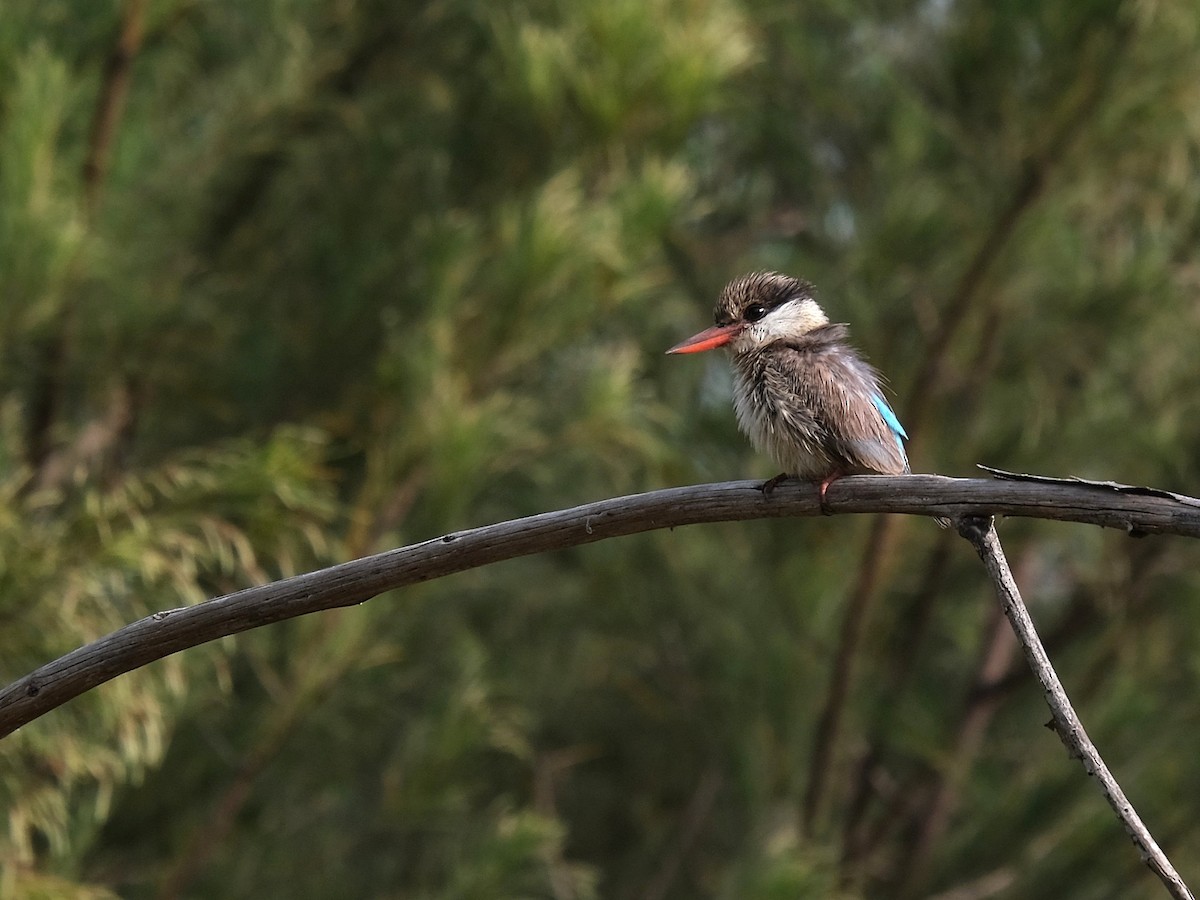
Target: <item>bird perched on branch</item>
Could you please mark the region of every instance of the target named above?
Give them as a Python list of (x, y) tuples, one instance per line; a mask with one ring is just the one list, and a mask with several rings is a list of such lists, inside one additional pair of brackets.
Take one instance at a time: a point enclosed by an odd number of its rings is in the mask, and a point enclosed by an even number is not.
[(902, 441), (908, 437), (883, 395), (878, 374), (847, 341), (847, 325), (831, 323), (814, 298), (810, 283), (774, 272), (758, 272), (738, 277), (724, 288), (714, 310), (715, 325), (672, 347), (667, 353), (690, 353), (725, 347), (730, 354), (734, 376), (734, 405), (740, 427), (758, 450), (768, 455), (785, 470), (762, 486), (767, 494), (789, 475), (818, 484), (822, 509), (829, 484), (844, 474), (906, 474), (911, 472)]

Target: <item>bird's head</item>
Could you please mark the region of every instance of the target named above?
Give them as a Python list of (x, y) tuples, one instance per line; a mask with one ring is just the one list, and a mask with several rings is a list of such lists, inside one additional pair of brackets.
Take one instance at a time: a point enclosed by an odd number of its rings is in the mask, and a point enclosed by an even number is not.
[(714, 311), (715, 325), (672, 347), (667, 353), (693, 353), (725, 346), (735, 355), (752, 351), (783, 339), (800, 337), (830, 321), (813, 297), (813, 286), (807, 282), (774, 272), (759, 272), (742, 276), (729, 283), (721, 293)]

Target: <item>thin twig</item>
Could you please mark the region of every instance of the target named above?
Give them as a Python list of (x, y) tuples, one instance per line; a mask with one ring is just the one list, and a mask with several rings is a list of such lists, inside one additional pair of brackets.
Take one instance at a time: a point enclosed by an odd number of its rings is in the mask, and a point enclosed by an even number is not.
[(993, 581), (1004, 611), (1024, 651), (1030, 666), (1042, 686), (1053, 717), (1053, 727), (1071, 755), (1081, 761), (1088, 774), (1096, 778), (1105, 797), (1137, 848), (1142, 860), (1158, 877), (1175, 900), (1194, 900), (1193, 895), (1143, 823), (1085, 731), (1044, 649), (1028, 611), (1022, 600), (997, 535), (992, 517), (971, 516), (957, 520), (959, 533), (975, 547)]
[[(386, 591), (500, 561), (635, 533), (698, 523), (821, 515), (816, 486), (791, 482), (764, 496), (760, 481), (738, 481), (674, 488), (606, 500), (460, 532), (223, 596), (197, 605), (156, 613), (62, 656), (0, 690), (0, 737), (108, 680), (179, 651), (223, 637), (314, 612), (355, 605)], [(999, 514), (1073, 521), (1118, 528), (1131, 534), (1169, 533), (1200, 537), (1200, 500), (1175, 496), (1133, 494), (1093, 485), (959, 479), (931, 475), (849, 476), (830, 486), (825, 510), (836, 513), (901, 513), (952, 518)]]

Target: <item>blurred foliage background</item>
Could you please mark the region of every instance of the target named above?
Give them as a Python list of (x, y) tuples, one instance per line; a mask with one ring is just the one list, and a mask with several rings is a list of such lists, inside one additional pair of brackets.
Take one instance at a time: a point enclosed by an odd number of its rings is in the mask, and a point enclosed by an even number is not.
[[(891, 379), (916, 470), (969, 475), (974, 464), (1132, 481), (1200, 494), (1200, 267), (1200, 9), (1190, 0), (875, 0), (512, 0), (4, 0), (0, 36), (0, 672), (3, 682), (146, 613), (469, 526), (666, 485), (774, 474), (736, 431), (723, 358), (664, 359), (662, 350), (706, 324), (720, 285), (745, 270), (774, 267), (815, 281), (831, 314)], [(314, 897), (497, 898), (1137, 898), (1161, 893), (1077, 764), (1067, 759), (969, 546), (924, 520), (833, 519), (696, 526), (507, 563), (187, 652), (106, 685), (0, 741), (0, 896), (52, 898)], [(1197, 882), (1200, 697), (1200, 547), (1178, 539), (1135, 540), (1079, 526), (1011, 521), (1002, 528), (1015, 569), (1084, 720), (1163, 846)]]

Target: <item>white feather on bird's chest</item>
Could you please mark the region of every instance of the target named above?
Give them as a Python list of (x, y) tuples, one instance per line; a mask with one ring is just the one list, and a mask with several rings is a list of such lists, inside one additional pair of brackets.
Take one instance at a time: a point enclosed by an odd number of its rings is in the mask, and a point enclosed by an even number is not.
[(740, 361), (735, 358), (733, 369), (734, 381), (733, 399), (736, 417), (740, 428), (758, 451), (768, 456), (785, 472), (805, 480), (820, 480), (837, 468), (837, 462), (827, 453), (819, 428), (810, 411), (798, 397), (779, 398), (782, 402), (773, 402), (764, 381), (762, 362)]

